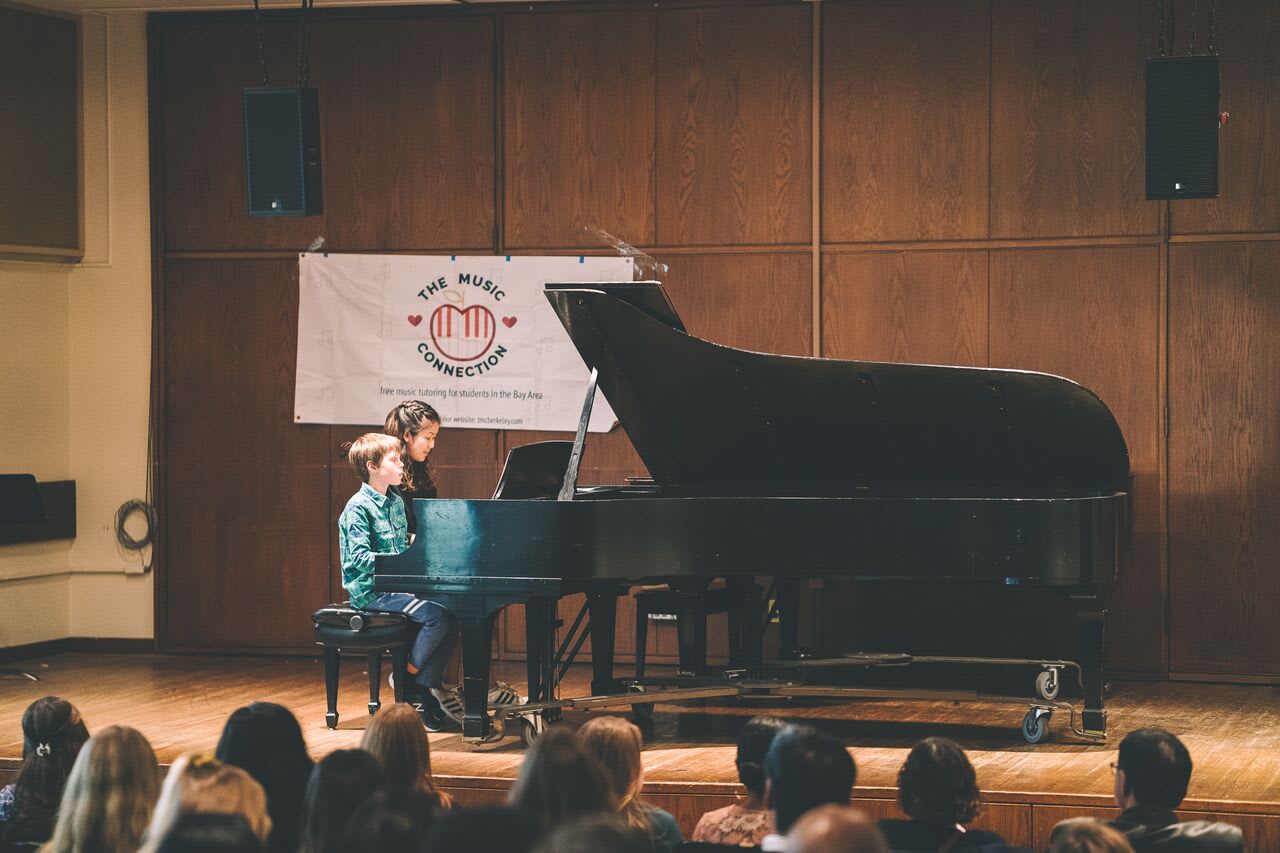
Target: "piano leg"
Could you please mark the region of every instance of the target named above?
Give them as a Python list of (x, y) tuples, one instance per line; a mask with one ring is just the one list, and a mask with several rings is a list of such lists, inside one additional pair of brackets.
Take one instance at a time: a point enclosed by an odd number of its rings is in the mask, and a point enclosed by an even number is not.
[(780, 635), (780, 660), (792, 660), (798, 657), (798, 636), (800, 589), (800, 578), (779, 578), (776, 582), (776, 590)]
[(550, 671), (554, 655), (552, 622), (555, 600), (540, 598), (532, 598), (525, 603), (526, 652), (528, 689), (527, 694), (531, 703), (550, 699), (551, 686)]
[(762, 658), (760, 627), (763, 615), (761, 608), (761, 588), (752, 578), (730, 577), (725, 579), (730, 598), (728, 618), (729, 640), (729, 667), (737, 667), (760, 662)]
[(488, 713), (488, 695), (491, 661), (493, 627), (498, 611), (469, 610), (455, 611), (461, 633), (464, 705), (463, 736), (469, 740), (485, 739), (490, 735), (492, 723)]
[(1106, 733), (1106, 715), (1103, 696), (1105, 681), (1104, 661), (1105, 641), (1105, 612), (1095, 591), (1069, 594), (1080, 632), (1081, 664), (1084, 696), (1084, 709), (1082, 715), (1082, 727), (1086, 732)]
[(593, 678), (591, 688), (593, 695), (600, 696), (618, 692), (619, 686), (613, 675), (617, 599), (620, 594), (625, 594), (627, 589), (611, 587), (588, 592)]

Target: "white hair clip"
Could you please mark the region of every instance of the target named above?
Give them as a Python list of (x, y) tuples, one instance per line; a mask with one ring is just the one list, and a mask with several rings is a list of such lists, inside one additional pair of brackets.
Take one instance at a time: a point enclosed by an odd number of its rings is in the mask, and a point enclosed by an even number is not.
[(52, 754), (52, 750), (51, 745), (47, 743), (39, 743), (36, 748), (36, 755), (46, 757)]

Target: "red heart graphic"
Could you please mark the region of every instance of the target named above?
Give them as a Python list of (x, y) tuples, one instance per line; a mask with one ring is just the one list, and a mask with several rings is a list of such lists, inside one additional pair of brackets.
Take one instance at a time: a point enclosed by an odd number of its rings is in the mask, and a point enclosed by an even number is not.
[(514, 316), (504, 317), (502, 319), (503, 324), (508, 328), (512, 328), (516, 323), (518, 318)]
[(406, 318), (410, 324), (416, 327), (421, 323), (423, 319), (423, 315), (411, 315)]

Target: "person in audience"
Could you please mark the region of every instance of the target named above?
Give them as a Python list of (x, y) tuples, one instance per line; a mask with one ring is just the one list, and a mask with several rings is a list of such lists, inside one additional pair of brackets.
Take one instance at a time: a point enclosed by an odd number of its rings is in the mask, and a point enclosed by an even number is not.
[(77, 709), (69, 702), (58, 697), (46, 696), (29, 705), (21, 719), (23, 746), (22, 764), (15, 782), (0, 789), (0, 840), (8, 844), (36, 844), (46, 842), (52, 833), (60, 801), (73, 765), (82, 747), (89, 740), (89, 733)]
[(415, 791), (427, 797), (435, 808), (448, 808), (452, 802), (448, 794), (437, 789), (431, 774), (429, 740), (420, 718), (413, 708), (404, 704), (394, 704), (382, 707), (370, 722), (364, 733), (361, 746), (378, 760), (385, 772), (389, 789), (393, 791)]
[(809, 726), (792, 724), (785, 727), (776, 735), (766, 754), (764, 765), (766, 803), (774, 814), (775, 833), (762, 839), (762, 851), (779, 851), (785, 849), (784, 835), (807, 810), (829, 803), (847, 806), (856, 777), (856, 766), (850, 753), (835, 739)]
[(1002, 838), (995, 833), (967, 828), (980, 811), (981, 803), (974, 768), (961, 748), (948, 738), (934, 737), (919, 741), (909, 753), (898, 774), (898, 802), (909, 820), (887, 819), (879, 821), (879, 827), (893, 851), (935, 851), (946, 845), (948, 850), (966, 850), (1003, 842)]
[(348, 459), (363, 481), (359, 490), (350, 498), (339, 518), (339, 546), (343, 586), (354, 608), (403, 614), (419, 627), (409, 654), (408, 670), (413, 676), (409, 685), (404, 685), (404, 698), (418, 710), (428, 731), (442, 731), (447, 717), (439, 702), (450, 695), (443, 690), (442, 671), (459, 639), (456, 617), (440, 604), (402, 592), (376, 592), (373, 588), (375, 555), (400, 553), (408, 548), (409, 542), (404, 503), (395, 492), (404, 474), (401, 439), (380, 433), (367, 433), (357, 438), (349, 448)]
[(113, 853), (136, 853), (152, 813), (159, 788), (159, 773), (154, 752), (145, 737), (134, 729), (122, 726), (109, 726), (91, 737), (80, 751), (68, 778), (51, 839), (41, 850), (45, 853), (97, 853), (104, 850)]
[(363, 749), (343, 749), (332, 752), (315, 765), (304, 795), (304, 814), (298, 853), (338, 853), (352, 816), (370, 797), (386, 789), (385, 774), (377, 760)]
[(546, 832), (544, 822), (525, 809), (506, 806), (479, 806), (468, 808), (455, 808), (442, 813), (428, 838), (427, 849), (433, 853), (446, 853), (450, 851), (464, 851), (468, 853), (529, 853)]
[(426, 853), (429, 834), (441, 812), (437, 800), (418, 790), (394, 788), (371, 796), (352, 816), (341, 849), (345, 851), (360, 851), (364, 853)]
[(875, 825), (862, 813), (847, 805), (827, 804), (811, 809), (794, 822), (786, 836), (785, 850), (789, 853), (890, 853), (890, 846)]
[(526, 811), (540, 820), (545, 828), (550, 828), (586, 815), (615, 812), (615, 802), (605, 771), (579, 738), (564, 725), (551, 727), (534, 741), (521, 765), (509, 796), (509, 803)]
[(156, 853), (262, 853), (266, 850), (260, 838), (241, 815), (224, 813), (189, 812), (179, 816), (158, 848)]
[(680, 829), (674, 818), (666, 811), (646, 803), (638, 797), (643, 781), (643, 770), (641, 757), (642, 737), (639, 728), (626, 719), (616, 716), (599, 716), (589, 720), (578, 730), (578, 734), (590, 753), (596, 757), (606, 774), (617, 812), (627, 826), (644, 831), (658, 850), (670, 850), (682, 841)]
[(162, 841), (181, 815), (194, 812), (202, 813), (237, 814), (243, 817), (260, 840), (266, 843), (272, 823), (268, 815), (266, 795), (261, 785), (242, 769), (222, 763), (208, 754), (187, 753), (180, 756), (171, 766), (164, 780), (151, 822), (145, 834), (144, 853), (152, 853)]
[(1153, 727), (1134, 730), (1122, 740), (1115, 765), (1114, 797), (1123, 812), (1110, 826), (1124, 833), (1135, 851), (1192, 851), (1207, 853), (1243, 851), (1243, 840), (1240, 828), (1225, 823), (1202, 821), (1179, 822), (1174, 811), (1185, 797), (1192, 771), (1192, 760), (1184, 744), (1173, 734), (1161, 728)]
[(534, 849), (533, 853), (642, 853), (651, 853), (656, 848), (647, 830), (628, 825), (616, 815), (594, 815), (570, 822), (556, 828)]
[(764, 792), (763, 760), (774, 737), (786, 724), (778, 717), (761, 715), (753, 718), (745, 724), (739, 734), (736, 761), (739, 779), (747, 791), (746, 799), (704, 814), (699, 820), (692, 835), (692, 841), (747, 847), (758, 846), (773, 830), (772, 813), (765, 807)]
[(1133, 853), (1133, 849), (1124, 835), (1117, 830), (1093, 818), (1073, 818), (1059, 822), (1053, 829), (1049, 841), (1048, 853)]
[(266, 794), (271, 826), (268, 846), (271, 853), (294, 853), (298, 846), (304, 791), (313, 767), (300, 726), (292, 712), (280, 705), (267, 702), (256, 702), (235, 710), (227, 719), (215, 752), (217, 760), (242, 768), (261, 784)]

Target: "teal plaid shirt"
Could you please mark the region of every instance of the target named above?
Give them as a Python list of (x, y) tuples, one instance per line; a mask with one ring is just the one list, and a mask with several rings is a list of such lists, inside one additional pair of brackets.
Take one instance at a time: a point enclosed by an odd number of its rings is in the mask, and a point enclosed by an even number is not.
[(403, 502), (393, 488), (385, 495), (381, 495), (365, 482), (359, 490), (348, 502), (339, 519), (339, 540), (343, 587), (348, 593), (352, 606), (363, 609), (375, 596), (373, 589), (375, 555), (400, 553), (408, 548), (408, 526)]

